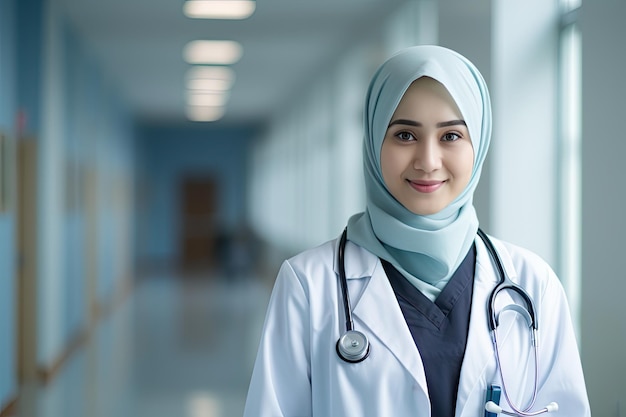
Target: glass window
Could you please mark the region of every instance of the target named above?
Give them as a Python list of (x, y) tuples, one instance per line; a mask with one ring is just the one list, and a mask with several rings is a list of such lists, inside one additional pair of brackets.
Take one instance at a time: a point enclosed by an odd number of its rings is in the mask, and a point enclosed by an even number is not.
[(562, 26), (560, 34), (560, 50), (559, 89), (560, 93), (559, 124), (560, 135), (559, 150), (559, 174), (560, 188), (559, 205), (560, 209), (559, 240), (559, 274), (567, 293), (575, 326), (579, 326), (581, 238), (581, 88), (581, 35), (579, 27), (575, 20), (568, 18), (568, 23)]
[(561, 0), (561, 6), (564, 12), (568, 12), (577, 9), (581, 6), (582, 0)]

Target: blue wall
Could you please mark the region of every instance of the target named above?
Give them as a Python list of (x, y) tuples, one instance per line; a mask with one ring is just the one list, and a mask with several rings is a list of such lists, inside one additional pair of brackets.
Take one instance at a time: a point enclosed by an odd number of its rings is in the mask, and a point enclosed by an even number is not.
[[(15, 228), (14, 202), (5, 212), (0, 212), (0, 410), (7, 405), (8, 401), (16, 394), (16, 385), (14, 357), (16, 344), (15, 339), (16, 330), (15, 325), (15, 275), (16, 271)], [(15, 140), (14, 123), (16, 111), (16, 92), (14, 87), (16, 83), (15, 26), (15, 2), (12, 0), (0, 1), (0, 131), (13, 141)], [(7, 166), (0, 166), (4, 175)]]
[(146, 125), (139, 127), (137, 154), (141, 156), (138, 165), (138, 184), (137, 247), (138, 257), (145, 261), (176, 261), (178, 254), (178, 246), (180, 231), (180, 185), (185, 176), (203, 176), (215, 179), (218, 184), (218, 215), (220, 223), (227, 229), (233, 230), (244, 221), (246, 188), (246, 174), (249, 142), (256, 137), (257, 130), (253, 127), (215, 127), (211, 125), (190, 123), (170, 126)]
[[(131, 278), (130, 251), (117, 250), (127, 246), (132, 249), (129, 225), (132, 214), (132, 201), (125, 197), (125, 189), (132, 189), (134, 160), (131, 115), (126, 105), (120, 101), (114, 83), (110, 80), (57, 8), (51, 3), (45, 20), (42, 95), (39, 101), (41, 113), (40, 126), (37, 135), (39, 144), (38, 199), (38, 275), (37, 280), (38, 302), (38, 339), (37, 354), (40, 367), (48, 368), (58, 360), (72, 341), (89, 327), (88, 314), (95, 307), (109, 305)], [(87, 274), (86, 248), (94, 248), (95, 276)], [(95, 208), (89, 214), (84, 203), (87, 191), (95, 194)], [(94, 279), (95, 299), (88, 299), (87, 291), (89, 279)], [(96, 230), (93, 241), (87, 241), (86, 227)], [(86, 184), (88, 172), (94, 182)], [(87, 226), (88, 215), (95, 223)]]
[(24, 133), (33, 133), (39, 131), (41, 113), (40, 108), (41, 91), (42, 65), (43, 11), (43, 0), (14, 0), (16, 4), (17, 27), (18, 41), (19, 46), (16, 50), (17, 65), (19, 72), (17, 79), (17, 85), (20, 110), (26, 114), (27, 131)]
[[(38, 200), (37, 215), (38, 244), (37, 269), (37, 344), (38, 365), (48, 370), (58, 360), (77, 334), (88, 329), (87, 314), (93, 307), (89, 302), (107, 304), (131, 276), (132, 236), (129, 226), (132, 220), (132, 188), (134, 168), (134, 144), (132, 116), (116, 89), (59, 11), (57, 3), (44, 0), (1, 0), (0, 5), (0, 130), (15, 141), (21, 132), (37, 141)], [(17, 394), (18, 386), (16, 375), (16, 288), (17, 258), (16, 241), (17, 215), (14, 204), (0, 214), (0, 411)], [(95, 179), (96, 210), (90, 213), (96, 231), (90, 246), (86, 239), (85, 175), (88, 171)], [(87, 247), (95, 248), (95, 301), (87, 298), (85, 252)], [(18, 113), (25, 115), (24, 131), (17, 133), (16, 122)]]

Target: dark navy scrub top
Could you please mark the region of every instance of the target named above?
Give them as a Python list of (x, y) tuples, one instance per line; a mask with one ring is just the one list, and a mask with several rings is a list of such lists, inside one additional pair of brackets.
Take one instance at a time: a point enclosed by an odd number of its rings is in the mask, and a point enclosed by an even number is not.
[(413, 338), (422, 358), (431, 404), (433, 417), (447, 417), (454, 416), (461, 368), (466, 346), (469, 325), (475, 263), (475, 247), (473, 246), (434, 303), (430, 300), (401, 275), (399, 271), (388, 262), (380, 259), (391, 284)]

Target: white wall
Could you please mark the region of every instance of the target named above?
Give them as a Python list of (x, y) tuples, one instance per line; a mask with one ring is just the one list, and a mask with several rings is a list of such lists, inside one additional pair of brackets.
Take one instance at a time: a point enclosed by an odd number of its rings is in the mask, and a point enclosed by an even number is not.
[(583, 1), (581, 20), (583, 50), (582, 189), (582, 298), (581, 312), (582, 356), (592, 409), (595, 416), (626, 416), (626, 304), (623, 297), (626, 292), (626, 272), (621, 262), (624, 257), (626, 230), (626, 186), (624, 182), (624, 160), (626, 156), (626, 141), (623, 134), (626, 88), (624, 77), (626, 65), (626, 49), (624, 45), (626, 30), (623, 20), (626, 15), (626, 2), (619, 0)]
[(557, 205), (558, 201), (557, 185), (558, 181), (556, 159), (557, 133), (557, 110), (558, 10), (557, 1), (534, 0), (515, 2), (508, 0), (494, 0), (492, 41), (493, 53), (493, 78), (492, 85), (494, 128), (491, 152), (492, 174), (491, 179), (493, 227), (494, 234), (534, 251), (556, 268)]

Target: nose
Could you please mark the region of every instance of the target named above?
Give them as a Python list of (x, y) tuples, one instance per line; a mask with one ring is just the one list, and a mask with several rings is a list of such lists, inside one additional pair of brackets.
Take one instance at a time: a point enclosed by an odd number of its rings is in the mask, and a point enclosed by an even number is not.
[(439, 140), (435, 138), (424, 138), (424, 140), (420, 141), (415, 148), (414, 163), (413, 165), (416, 170), (420, 170), (427, 173), (434, 172), (442, 167), (442, 154)]

